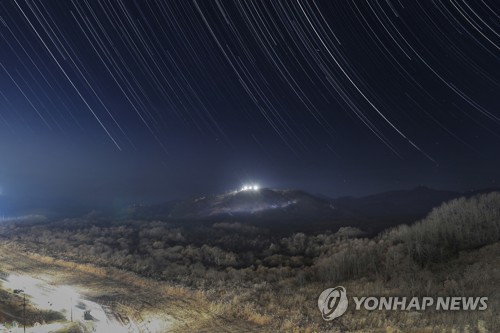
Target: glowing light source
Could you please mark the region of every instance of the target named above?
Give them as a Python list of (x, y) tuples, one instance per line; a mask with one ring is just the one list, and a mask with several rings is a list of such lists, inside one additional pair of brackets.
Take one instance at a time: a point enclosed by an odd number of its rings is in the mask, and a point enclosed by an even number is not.
[(257, 191), (261, 188), (256, 184), (251, 184), (249, 185), (244, 185), (241, 189), (240, 191)]

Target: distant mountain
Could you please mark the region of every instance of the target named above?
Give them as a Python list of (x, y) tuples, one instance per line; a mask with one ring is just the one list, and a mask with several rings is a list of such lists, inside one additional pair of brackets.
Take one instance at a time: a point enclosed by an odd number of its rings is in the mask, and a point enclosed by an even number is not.
[[(369, 233), (376, 233), (386, 228), (405, 223), (410, 224), (425, 217), (431, 210), (445, 202), (462, 196), (469, 197), (477, 194), (496, 191), (500, 189), (489, 189), (466, 192), (443, 191), (424, 187), (418, 187), (410, 190), (391, 191), (362, 197), (344, 197), (332, 199), (322, 195), (314, 195), (301, 190), (264, 189), (235, 191), (223, 194), (167, 202), (154, 205), (132, 205), (120, 210), (102, 209), (100, 214), (108, 218), (149, 219), (158, 219), (183, 222), (206, 222), (235, 221), (284, 230), (321, 232), (327, 230), (335, 231), (341, 227), (349, 226), (359, 228)], [(0, 196), (0, 220), (30, 215), (42, 215), (52, 218), (81, 216), (92, 209), (75, 205), (70, 202), (58, 201), (46, 201), (24, 198)]]
[(300, 190), (261, 189), (259, 190), (237, 191), (219, 195), (207, 196), (181, 201), (175, 201), (157, 205), (129, 207), (127, 216), (133, 218), (185, 220), (193, 221), (236, 220), (269, 227), (288, 228), (299, 230), (317, 231), (329, 229), (335, 230), (343, 226), (351, 226), (358, 227), (368, 232), (376, 233), (388, 227), (405, 223), (409, 224), (423, 218), (434, 208), (449, 200), (463, 196), (469, 197), (475, 194), (490, 192), (497, 189), (491, 189), (469, 192), (460, 192), (436, 190), (426, 187), (418, 187), (410, 190), (391, 191), (363, 197), (344, 197), (333, 199), (324, 196), (320, 197)]
[(237, 191), (219, 195), (196, 198), (178, 202), (169, 202), (161, 205), (143, 206), (132, 207), (133, 217), (160, 217), (176, 219), (206, 219), (232, 217), (281, 220), (286, 219), (325, 218), (330, 218), (337, 215), (331, 202), (299, 190), (281, 190), (264, 188), (259, 190)]
[(432, 209), (438, 207), (448, 201), (461, 197), (470, 197), (477, 194), (487, 193), (500, 190), (494, 188), (464, 192), (449, 191), (432, 189), (424, 186), (420, 186), (410, 190), (389, 191), (378, 194), (357, 198), (338, 198), (333, 200), (335, 207), (342, 212), (344, 217), (351, 217), (344, 221), (347, 225), (360, 227), (366, 231), (375, 233), (390, 227), (402, 224), (410, 224), (422, 219), (430, 213)]
[(334, 199), (334, 203), (339, 210), (347, 211), (351, 214), (358, 216), (371, 216), (375, 217), (394, 216), (414, 216), (420, 218), (425, 217), (433, 208), (453, 199), (461, 197), (470, 197), (477, 194), (487, 193), (500, 190), (495, 188), (461, 192), (432, 189), (424, 186), (420, 186), (410, 190), (390, 191), (358, 198), (342, 198)]
[(356, 216), (371, 216), (375, 217), (392, 216), (412, 216), (423, 217), (434, 208), (445, 202), (465, 194), (459, 192), (435, 190), (430, 188), (422, 186), (409, 190), (390, 191), (358, 198), (339, 198), (334, 200), (336, 207), (349, 213)]

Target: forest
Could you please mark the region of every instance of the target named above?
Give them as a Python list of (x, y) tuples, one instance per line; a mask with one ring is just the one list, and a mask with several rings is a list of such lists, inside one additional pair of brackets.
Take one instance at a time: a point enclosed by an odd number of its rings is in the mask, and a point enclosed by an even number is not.
[[(367, 288), (375, 288), (380, 293), (403, 293), (422, 296), (442, 294), (450, 295), (489, 294), (498, 281), (500, 226), (500, 193), (495, 192), (472, 197), (455, 199), (436, 208), (423, 220), (389, 229), (373, 237), (366, 237), (362, 230), (346, 226), (330, 233), (293, 233), (284, 237), (267, 229), (238, 222), (204, 223), (182, 223), (174, 221), (111, 220), (92, 214), (84, 217), (54, 221), (20, 221), (2, 225), (0, 232), (4, 237), (2, 242), (12, 244), (26, 252), (95, 267), (110, 267), (135, 273), (141, 276), (204, 292), (205, 296), (212, 301), (217, 310), (227, 315), (236, 315), (246, 308), (246, 313), (259, 323), (276, 325), (282, 329), (297, 327), (301, 330), (319, 325), (314, 301), (322, 288), (340, 284), (346, 285), (361, 293)], [(500, 325), (497, 313), (492, 310), (486, 314), (470, 314), (470, 316), (491, 316), (487, 325)], [(450, 326), (470, 325), (471, 317), (461, 316), (463, 322), (450, 319)], [(356, 318), (344, 319), (343, 325), (356, 328)], [(406, 322), (385, 317), (396, 326)], [(422, 321), (422, 325), (432, 324), (432, 313), (430, 319)], [(498, 303), (498, 297), (492, 297), (492, 305)], [(381, 323), (372, 322), (368, 325), (378, 327)], [(476, 263), (467, 257), (478, 257)]]

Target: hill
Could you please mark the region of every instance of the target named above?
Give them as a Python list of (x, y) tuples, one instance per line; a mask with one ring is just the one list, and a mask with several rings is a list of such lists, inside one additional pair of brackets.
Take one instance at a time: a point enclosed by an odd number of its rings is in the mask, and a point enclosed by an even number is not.
[(265, 188), (259, 190), (237, 191), (211, 196), (206, 196), (180, 201), (172, 201), (155, 205), (139, 205), (128, 207), (124, 214), (124, 218), (147, 219), (163, 219), (194, 222), (237, 221), (277, 229), (285, 228), (289, 231), (305, 231), (320, 232), (324, 230), (336, 230), (341, 227), (349, 225), (360, 228), (370, 233), (376, 233), (386, 228), (405, 223), (410, 223), (424, 217), (434, 208), (449, 200), (461, 197), (469, 197), (475, 194), (490, 192), (492, 190), (482, 190), (471, 192), (461, 192), (437, 190), (426, 187), (419, 187), (409, 190), (391, 191), (357, 198), (353, 197), (344, 197), (333, 199), (323, 196), (317, 196), (301, 190), (286, 190)]

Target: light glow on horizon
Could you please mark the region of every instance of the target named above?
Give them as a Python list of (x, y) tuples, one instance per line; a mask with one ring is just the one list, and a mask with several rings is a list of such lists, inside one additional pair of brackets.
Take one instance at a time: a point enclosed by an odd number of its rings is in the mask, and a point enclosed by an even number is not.
[(247, 184), (249, 185), (245, 185), (239, 190), (242, 191), (258, 191), (260, 188), (260, 186), (256, 184)]

